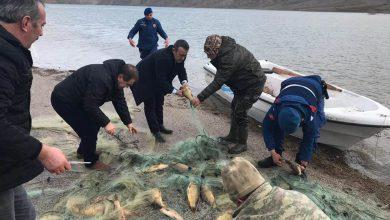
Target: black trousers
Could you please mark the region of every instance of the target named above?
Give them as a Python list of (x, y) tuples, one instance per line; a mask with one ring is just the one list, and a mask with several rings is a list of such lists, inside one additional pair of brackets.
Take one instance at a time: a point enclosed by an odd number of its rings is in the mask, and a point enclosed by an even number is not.
[(164, 95), (159, 94), (155, 94), (153, 97), (144, 101), (144, 110), (147, 121), (149, 128), (152, 133), (156, 133), (160, 131), (160, 127), (163, 126), (163, 111), (164, 99)]
[(239, 144), (246, 144), (248, 136), (248, 121), (249, 123), (248, 112), (249, 110), (258, 99), (262, 92), (262, 88), (256, 87), (248, 90), (241, 94), (234, 95), (234, 97), (231, 103), (231, 126), (229, 134), (230, 138), (237, 139)]
[(76, 153), (82, 154), (85, 162), (90, 162), (92, 163), (85, 166), (89, 167), (93, 166), (100, 157), (94, 152), (96, 151), (97, 137), (98, 131), (99, 133), (100, 126), (90, 119), (86, 112), (83, 109), (81, 105), (74, 104), (68, 103), (63, 102), (60, 98), (56, 96), (54, 92), (51, 97), (51, 102), (54, 109), (72, 128), (77, 134), (81, 140), (78, 148)]

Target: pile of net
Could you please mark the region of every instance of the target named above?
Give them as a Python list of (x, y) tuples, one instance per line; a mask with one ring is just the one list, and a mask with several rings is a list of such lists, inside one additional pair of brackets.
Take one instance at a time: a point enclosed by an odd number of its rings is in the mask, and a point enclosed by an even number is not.
[[(71, 171), (66, 177), (55, 177), (71, 180), (61, 185), (53, 185), (50, 180), (33, 183), (27, 186), (28, 192), (37, 207), (41, 219), (195, 219), (212, 219), (232, 212), (236, 207), (223, 190), (221, 174), (221, 170), (228, 162), (230, 157), (215, 141), (204, 133), (192, 139), (177, 143), (165, 153), (150, 153), (142, 152), (142, 148), (138, 148), (137, 143), (127, 131), (119, 129), (115, 136), (110, 136), (101, 131), (98, 138), (98, 150), (102, 152), (100, 158), (103, 162), (111, 164), (115, 169), (107, 172), (87, 170), (82, 167), (73, 166)], [(364, 219), (381, 218), (386, 219), (386, 214), (381, 210), (362, 201), (358, 201), (353, 196), (325, 188), (315, 183), (304, 181), (287, 173), (281, 173), (272, 179), (271, 184), (299, 191), (307, 195), (311, 199), (332, 219)], [(75, 152), (79, 139), (68, 125), (59, 118), (54, 118), (41, 119), (33, 121), (33, 134), (43, 142), (59, 147), (72, 159), (76, 158)], [(117, 124), (117, 128), (121, 127), (119, 119), (111, 120)]]

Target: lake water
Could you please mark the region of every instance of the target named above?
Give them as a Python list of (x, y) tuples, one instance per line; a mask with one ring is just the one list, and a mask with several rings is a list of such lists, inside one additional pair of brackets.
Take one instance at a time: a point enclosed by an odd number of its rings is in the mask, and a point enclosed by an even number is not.
[[(211, 34), (227, 35), (235, 38), (237, 42), (246, 47), (259, 59), (265, 59), (306, 74), (319, 74), (328, 81), (373, 99), (390, 108), (390, 15), (379, 14), (373, 15), (362, 13), (334, 13), (271, 11), (226, 9), (158, 8), (154, 8), (154, 16), (160, 20), (172, 43), (178, 39), (186, 39), (191, 47), (186, 63), (190, 81), (195, 90), (198, 91), (205, 86), (202, 73), (202, 65), (208, 61), (203, 51), (203, 44), (206, 37)], [(117, 6), (49, 5), (47, 7), (47, 26), (45, 26), (44, 35), (32, 48), (35, 66), (52, 68), (75, 69), (87, 64), (98, 63), (111, 58), (120, 58), (134, 64), (140, 60), (138, 49), (130, 47), (126, 38), (129, 30), (139, 18), (143, 17), (143, 7)], [(381, 134), (363, 141), (346, 153), (351, 166), (372, 177), (390, 184), (390, 130), (385, 130)], [(160, 46), (164, 41), (160, 40)]]

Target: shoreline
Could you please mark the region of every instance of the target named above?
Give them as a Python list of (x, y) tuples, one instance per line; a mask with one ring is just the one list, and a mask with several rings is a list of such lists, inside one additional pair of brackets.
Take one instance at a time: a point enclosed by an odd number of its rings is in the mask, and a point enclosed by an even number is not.
[[(360, 173), (347, 165), (342, 151), (326, 146), (320, 145), (313, 157), (313, 161), (309, 166), (307, 172), (309, 181), (345, 192), (353, 192), (357, 198), (363, 201), (369, 200), (374, 202), (377, 207), (386, 207), (390, 202), (390, 186), (376, 180), (370, 178)], [(168, 128), (172, 128), (175, 131), (173, 135), (167, 137), (167, 143), (162, 145), (155, 145), (151, 144), (151, 136), (148, 129), (142, 106), (135, 106), (134, 101), (129, 91), (125, 89), (126, 99), (131, 109), (137, 110), (132, 113), (135, 125), (139, 130), (139, 134), (135, 135), (139, 146), (143, 146), (139, 151), (143, 153), (158, 152), (167, 152), (169, 148), (176, 143), (197, 136), (197, 130), (192, 117), (191, 112), (185, 99), (170, 95), (166, 96), (164, 108), (165, 123)], [(50, 104), (50, 94), (56, 84), (70, 74), (70, 72), (61, 70), (33, 68), (34, 77), (32, 91), (31, 111), (33, 120), (56, 115)], [(201, 123), (209, 135), (214, 136), (223, 136), (228, 132), (229, 126), (229, 106), (221, 102), (216, 97), (211, 97), (196, 110), (198, 116)], [(253, 120), (250, 120), (249, 128), (248, 151), (238, 155), (246, 158), (255, 163), (259, 160), (270, 156), (263, 143), (261, 126)], [(81, 174), (73, 173), (57, 176), (45, 172), (29, 183), (25, 184), (27, 189), (39, 185), (45, 188), (47, 178), (52, 177), (51, 183), (60, 188), (67, 186)], [(285, 142), (286, 158), (293, 159), (298, 147), (298, 139), (292, 137), (288, 137)], [(282, 168), (275, 169), (259, 169), (267, 178), (271, 177)], [(40, 206), (43, 198), (32, 200), (37, 206), (38, 213), (43, 214), (46, 206)], [(115, 113), (110, 102), (102, 107), (103, 111)], [(386, 209), (390, 214), (390, 210)]]

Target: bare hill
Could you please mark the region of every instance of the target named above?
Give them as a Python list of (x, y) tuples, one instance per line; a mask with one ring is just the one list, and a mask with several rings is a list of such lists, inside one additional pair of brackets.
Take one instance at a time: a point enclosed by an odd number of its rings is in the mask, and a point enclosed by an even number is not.
[(155, 6), (176, 7), (191, 7), (214, 8), (240, 8), (257, 9), (280, 10), (320, 11), (333, 11), (356, 12), (383, 13), (390, 13), (390, 0), (238, 0), (240, 1), (234, 0), (46, 0), (47, 3), (85, 4), (96, 4), (119, 5)]

